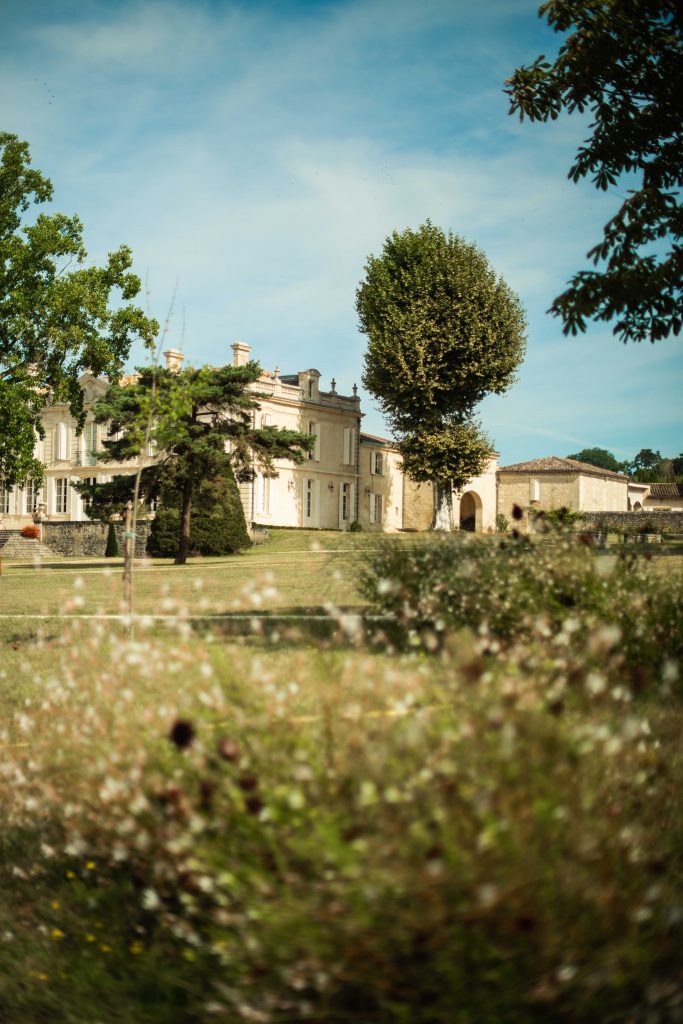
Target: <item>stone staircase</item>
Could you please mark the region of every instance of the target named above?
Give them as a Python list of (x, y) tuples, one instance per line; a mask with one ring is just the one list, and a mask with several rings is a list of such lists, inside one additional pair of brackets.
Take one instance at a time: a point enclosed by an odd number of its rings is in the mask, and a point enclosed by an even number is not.
[(51, 562), (63, 557), (38, 540), (22, 537), (19, 530), (6, 530), (0, 529), (0, 559), (35, 562)]

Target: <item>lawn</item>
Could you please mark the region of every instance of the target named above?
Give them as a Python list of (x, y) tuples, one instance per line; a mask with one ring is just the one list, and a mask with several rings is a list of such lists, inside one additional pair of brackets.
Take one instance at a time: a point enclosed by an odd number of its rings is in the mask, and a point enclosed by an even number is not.
[[(319, 640), (283, 620), (276, 635), (227, 637), (209, 615), (323, 608), (375, 609), (354, 587), (373, 540), (365, 536), (279, 531), (265, 544), (232, 559), (145, 563), (136, 569), (136, 606), (142, 615), (131, 638), (120, 621), (79, 617), (118, 611), (121, 568), (94, 561), (43, 568), (6, 564), (0, 584), (6, 618), (0, 693), (0, 794), (4, 815), (0, 859), (0, 1019), (31, 1024), (180, 1024), (209, 1021), (518, 1024), (552, 1021), (675, 1020), (683, 999), (680, 953), (683, 919), (681, 702), (677, 625), (641, 666), (624, 665), (620, 631), (579, 602), (560, 610), (557, 627), (535, 612), (519, 635), (501, 639), (481, 629), (447, 627), (439, 635), (412, 629), (410, 587), (404, 591), (405, 644), (370, 649), (352, 630)], [(641, 587), (618, 591), (644, 623), (660, 588), (678, 594), (670, 572), (638, 556)], [(405, 553), (433, 542), (405, 535), (392, 541)], [(469, 578), (470, 547), (462, 547), (454, 568)], [(419, 600), (439, 600), (440, 584), (426, 581)], [(173, 616), (162, 625), (144, 619), (153, 612)], [(509, 594), (518, 595), (524, 580), (509, 578)], [(380, 575), (377, 594), (391, 597)], [(596, 580), (611, 569), (603, 557)], [(586, 573), (572, 593), (584, 593)]]

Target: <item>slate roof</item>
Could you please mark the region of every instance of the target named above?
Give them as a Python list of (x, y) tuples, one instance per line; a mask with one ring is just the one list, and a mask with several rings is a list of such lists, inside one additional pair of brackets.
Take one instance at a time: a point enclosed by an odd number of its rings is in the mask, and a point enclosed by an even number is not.
[(499, 473), (537, 474), (548, 473), (580, 473), (593, 476), (607, 477), (626, 482), (626, 477), (619, 473), (597, 467), (573, 459), (551, 456), (499, 468)]
[(650, 484), (650, 497), (659, 499), (683, 497), (683, 484), (677, 483), (668, 483), (654, 483)]

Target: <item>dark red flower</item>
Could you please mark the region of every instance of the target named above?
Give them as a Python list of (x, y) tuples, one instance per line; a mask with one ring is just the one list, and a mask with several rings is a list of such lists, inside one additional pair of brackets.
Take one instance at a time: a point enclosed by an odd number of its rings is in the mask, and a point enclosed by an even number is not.
[(195, 738), (196, 733), (192, 722), (180, 719), (175, 722), (170, 731), (169, 736), (170, 741), (180, 750), (185, 750), (191, 745)]

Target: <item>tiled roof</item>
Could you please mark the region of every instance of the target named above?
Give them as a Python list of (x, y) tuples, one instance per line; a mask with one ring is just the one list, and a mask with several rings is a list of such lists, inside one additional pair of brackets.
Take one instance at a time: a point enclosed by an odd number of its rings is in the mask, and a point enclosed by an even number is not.
[(677, 483), (652, 483), (650, 486), (650, 496), (653, 498), (674, 498), (683, 497), (683, 484)]
[(391, 448), (396, 448), (395, 444), (392, 440), (381, 437), (363, 432), (361, 432), (360, 437), (361, 443), (365, 443), (373, 445), (383, 446)]
[(543, 473), (580, 473), (587, 475), (606, 477), (625, 481), (626, 477), (621, 474), (572, 459), (551, 456), (499, 468), (499, 472), (521, 473), (525, 474), (532, 473), (536, 474)]

